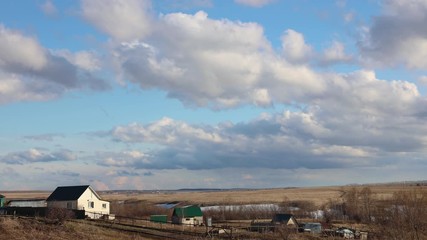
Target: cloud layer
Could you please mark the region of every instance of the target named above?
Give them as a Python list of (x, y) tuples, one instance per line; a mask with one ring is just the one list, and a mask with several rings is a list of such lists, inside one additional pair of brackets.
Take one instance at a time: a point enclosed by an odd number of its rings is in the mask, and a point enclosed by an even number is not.
[(27, 36), (19, 32), (9, 29), (0, 24), (0, 104), (3, 104), (18, 101), (42, 101), (56, 98), (71, 90), (87, 88), (95, 90), (104, 90), (109, 88), (109, 84), (94, 75), (88, 70), (85, 58), (89, 58), (89, 53), (77, 53), (72, 62), (67, 60), (74, 54), (69, 53), (66, 58), (41, 46), (35, 38)]
[[(398, 173), (401, 167), (416, 166), (411, 170), (425, 169), (427, 100), (425, 96), (427, 45), (427, 2), (420, 0), (383, 0), (379, 13), (365, 22), (356, 21), (360, 14), (348, 13), (344, 1), (338, 4), (345, 14), (346, 26), (357, 25), (360, 34), (347, 41), (332, 37), (320, 43), (311, 43), (304, 29), (291, 28), (285, 24), (274, 40), (267, 33), (267, 27), (258, 22), (242, 21), (210, 16), (207, 10), (157, 13), (154, 8), (155, 2), (134, 0), (112, 0), (107, 4), (100, 0), (81, 0), (75, 17), (92, 26), (102, 37), (96, 40), (97, 49), (52, 49), (41, 44), (37, 37), (0, 24), (0, 104), (53, 100), (72, 92), (129, 89), (142, 95), (154, 89), (192, 109), (233, 115), (238, 108), (248, 107), (267, 112), (251, 119), (210, 123), (182, 120), (165, 111), (163, 118), (146, 123), (140, 115), (129, 121), (115, 121), (103, 129), (94, 129), (95, 134), (80, 134), (76, 143), (72, 142), (67, 134), (33, 132), (17, 137), (23, 150), (9, 150), (0, 152), (0, 166), (4, 168), (4, 175), (28, 168), (36, 177), (43, 178), (47, 171), (51, 181), (62, 179), (71, 183), (80, 180), (92, 183), (100, 188), (145, 188), (144, 180), (153, 179), (159, 186), (195, 184), (214, 186), (236, 182), (253, 186), (264, 186), (284, 179), (290, 182), (318, 182), (326, 174), (342, 180), (356, 168), (375, 177), (375, 171), (387, 171)], [(275, 2), (270, 0), (235, 0), (232, 6), (252, 11), (262, 11), (262, 7)], [(48, 16), (58, 16), (64, 10), (56, 6), (53, 1), (46, 1), (38, 7)], [(215, 1), (191, 1), (191, 6), (214, 7)], [(383, 73), (390, 69), (403, 71), (409, 78)], [(134, 100), (116, 104), (142, 104)], [(103, 79), (107, 75), (117, 82), (111, 83)], [(146, 98), (144, 104), (150, 104), (151, 99)], [(86, 141), (91, 142), (91, 147), (84, 146)], [(93, 176), (92, 171), (98, 172), (100, 176)], [(168, 183), (164, 176), (172, 176)], [(259, 8), (249, 9), (240, 5)]]

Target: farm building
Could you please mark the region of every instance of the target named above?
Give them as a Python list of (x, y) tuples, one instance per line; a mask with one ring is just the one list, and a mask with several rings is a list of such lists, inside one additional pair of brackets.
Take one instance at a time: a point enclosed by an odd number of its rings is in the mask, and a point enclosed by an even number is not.
[(4, 207), (5, 205), (5, 196), (4, 196), (0, 194), (0, 207)]
[(279, 224), (284, 224), (290, 226), (296, 226), (294, 227), (298, 228), (298, 223), (294, 216), (291, 214), (277, 214), (273, 217), (272, 222), (272, 223)]
[(151, 215), (150, 217), (150, 221), (152, 222), (163, 223), (167, 223), (167, 220), (168, 216), (166, 215)]
[(39, 207), (46, 207), (47, 205), (46, 200), (44, 199), (14, 199), (9, 201), (8, 200), (7, 206), (10, 207), (34, 207), (32, 208)]
[(285, 214), (281, 213), (283, 214), (276, 214), (271, 221), (267, 221), (263, 220), (260, 221), (254, 220), (251, 222), (251, 226), (249, 228), (250, 231), (261, 232), (267, 232), (276, 231), (278, 227), (285, 226), (296, 231), (298, 230), (298, 223), (294, 216), (291, 214)]
[(188, 205), (190, 206), (176, 207), (175, 206), (172, 216), (172, 223), (178, 224), (195, 225), (193, 226), (199, 225), (203, 225), (203, 214), (199, 206), (193, 205)]
[(84, 215), (90, 218), (96, 219), (110, 215), (110, 203), (107, 201), (101, 200), (101, 198), (88, 184), (83, 186), (65, 186), (57, 187), (53, 193), (46, 200), (48, 208), (64, 208), (72, 210), (84, 210), (85, 214)]

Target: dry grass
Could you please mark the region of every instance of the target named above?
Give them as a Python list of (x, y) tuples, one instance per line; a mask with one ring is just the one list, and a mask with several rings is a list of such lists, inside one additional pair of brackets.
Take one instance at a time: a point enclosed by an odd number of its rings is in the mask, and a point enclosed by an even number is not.
[(317, 204), (321, 204), (327, 202), (330, 197), (335, 198), (340, 196), (339, 187), (327, 187), (325, 188), (306, 188), (284, 189), (245, 190), (231, 191), (205, 192), (191, 192), (149, 193), (134, 194), (130, 195), (126, 194), (103, 194), (103, 197), (109, 200), (125, 200), (130, 198), (138, 200), (143, 200), (154, 203), (169, 201), (178, 201), (208, 205), (223, 204), (244, 204), (267, 203), (280, 203), (286, 198), (290, 200), (309, 200), (313, 201)]
[[(228, 204), (245, 204), (268, 203), (280, 203), (285, 200), (292, 201), (312, 201), (317, 207), (327, 203), (331, 200), (339, 200), (344, 192), (352, 188), (361, 189), (367, 185), (359, 186), (314, 187), (300, 188), (272, 189), (254, 190), (223, 191), (215, 192), (188, 192), (150, 193), (128, 194), (101, 194), (106, 200), (126, 200), (128, 199), (143, 200), (153, 203), (172, 201), (179, 201), (205, 205)], [(369, 185), (374, 195), (378, 199), (388, 199), (392, 197), (393, 193), (400, 191), (409, 191), (420, 187), (414, 186), (407, 186), (396, 184), (391, 185)]]
[(46, 191), (1, 191), (1, 194), (5, 196), (8, 199), (44, 199), (48, 197), (52, 192)]
[(50, 224), (46, 224), (45, 222), (34, 219), (26, 218), (18, 218), (2, 217), (0, 220), (0, 239), (14, 239), (31, 240), (35, 239), (52, 240), (72, 240), (76, 239), (99, 240), (117, 240), (115, 239), (133, 240), (148, 239), (139, 235), (133, 234), (129, 234), (85, 224), (83, 223), (67, 222), (62, 225)]

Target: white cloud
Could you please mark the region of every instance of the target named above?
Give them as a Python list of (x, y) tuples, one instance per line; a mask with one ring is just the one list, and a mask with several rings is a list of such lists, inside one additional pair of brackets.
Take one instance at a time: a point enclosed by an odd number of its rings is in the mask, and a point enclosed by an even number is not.
[(18, 101), (43, 101), (52, 99), (56, 98), (60, 95), (63, 90), (61, 88), (57, 89), (51, 87), (50, 89), (42, 83), (39, 82), (32, 79), (29, 79), (15, 74), (7, 73), (0, 71), (0, 104), (3, 104)]
[(330, 47), (324, 50), (320, 60), (321, 65), (322, 64), (345, 63), (349, 63), (352, 59), (353, 58), (349, 55), (345, 53), (345, 49), (344, 45), (340, 42), (336, 41), (334, 41)]
[(362, 55), (371, 65), (390, 66), (404, 65), (409, 68), (423, 69), (427, 69), (427, 65), (424, 60), (427, 56), (427, 31), (425, 27), (427, 23), (427, 5), (425, 0), (412, 0), (408, 1), (394, 0), (385, 0), (383, 6), (383, 14), (373, 18), (372, 26), (368, 28), (366, 36), (361, 39), (360, 43), (360, 47)]
[(0, 25), (0, 68), (13, 69), (22, 68), (30, 70), (39, 70), (43, 68), (47, 65), (48, 59), (46, 52), (39, 44), (34, 38), (24, 36), (20, 33), (6, 28), (2, 25)]
[(311, 52), (310, 47), (304, 43), (302, 34), (289, 30), (285, 48), (287, 58), (291, 63), (279, 55), (275, 53), (265, 36), (262, 27), (254, 23), (244, 23), (236, 21), (210, 19), (205, 12), (200, 11), (193, 15), (178, 13), (169, 14), (159, 17), (157, 24), (160, 28), (144, 41), (136, 41), (124, 42), (115, 47), (112, 54), (115, 60), (115, 68), (122, 83), (128, 80), (138, 84), (144, 89), (156, 88), (166, 91), (169, 97), (177, 98), (186, 105), (213, 108), (213, 109), (232, 108), (247, 104), (253, 104), (264, 107), (271, 106), (273, 102), (289, 103), (299, 99), (310, 98), (310, 94), (317, 94), (325, 89), (324, 80), (307, 66), (299, 63), (306, 60)]
[(420, 76), (418, 79), (418, 81), (420, 84), (427, 85), (427, 76)]
[(41, 101), (53, 99), (61, 96), (69, 90), (89, 88), (96, 90), (104, 90), (110, 87), (107, 83), (88, 72), (96, 69), (98, 62), (92, 55), (84, 51), (73, 54), (65, 51), (63, 56), (53, 54), (54, 50), (50, 51), (44, 48), (33, 38), (29, 37), (0, 25), (0, 94), (0, 104), (3, 104), (18, 101)]
[(270, 4), (277, 0), (234, 0), (236, 3), (253, 7), (261, 7)]
[(151, 7), (150, 1), (146, 0), (110, 0), (107, 5), (104, 0), (82, 0), (82, 13), (84, 17), (102, 31), (106, 33), (119, 41), (123, 41), (143, 38), (144, 37), (151, 32), (154, 27), (150, 18), (148, 11)]
[(87, 51), (80, 51), (73, 53), (68, 50), (64, 49), (60, 50), (57, 50), (53, 51), (53, 54), (64, 58), (71, 63), (80, 68), (88, 71), (92, 71), (99, 70), (101, 66), (101, 62), (96, 55), (96, 53)]
[[(388, 81), (377, 79), (375, 72), (362, 70), (347, 74), (335, 74), (329, 73), (324, 76), (328, 88), (323, 90), (317, 98), (313, 96), (306, 104), (303, 111), (289, 111), (264, 117), (245, 123), (234, 124), (230, 123), (213, 126), (197, 126), (167, 118), (148, 124), (139, 124), (135, 123), (124, 126), (117, 126), (110, 133), (112, 138), (117, 141), (138, 145), (150, 143), (158, 146), (149, 151), (149, 161), (126, 161), (119, 166), (139, 169), (193, 169), (244, 168), (273, 168), (292, 169), (305, 168), (312, 169), (362, 167), (372, 167), (395, 164), (395, 154), (402, 153), (413, 158), (425, 151), (427, 142), (424, 137), (427, 131), (424, 121), (427, 110), (424, 106), (427, 100), (420, 95), (416, 86), (412, 83), (400, 80)], [(104, 161), (104, 165), (118, 166)]]
[(282, 39), (282, 46), (284, 53), (285, 56), (289, 61), (297, 63), (304, 63), (309, 60), (310, 55), (312, 54), (312, 50), (311, 46), (307, 45), (305, 42), (304, 37), (302, 34), (291, 29), (289, 29), (283, 34)]
[(32, 148), (28, 150), (20, 152), (14, 152), (0, 157), (0, 161), (9, 164), (24, 164), (40, 162), (66, 161), (71, 161), (76, 160), (77, 156), (72, 152), (70, 150), (64, 149), (58, 151), (52, 152), (47, 151), (42, 149)]
[(212, 130), (191, 126), (183, 122), (177, 122), (169, 118), (163, 118), (163, 119), (145, 126), (140, 125), (136, 123), (133, 123), (125, 127), (119, 126), (112, 130), (112, 135), (118, 140), (128, 142), (141, 141), (166, 144), (172, 144), (181, 141), (181, 137), (194, 138), (204, 141), (215, 143), (223, 141), (220, 135), (217, 134)]

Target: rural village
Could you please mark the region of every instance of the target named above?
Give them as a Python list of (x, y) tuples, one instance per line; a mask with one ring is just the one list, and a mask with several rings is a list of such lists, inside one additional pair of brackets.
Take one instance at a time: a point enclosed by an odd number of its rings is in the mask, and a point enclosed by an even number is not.
[(427, 240), (427, 0), (57, 0), (0, 0), (0, 240), (307, 240)]
[[(407, 210), (411, 221), (420, 221), (415, 223), (416, 236), (413, 229), (401, 230), (400, 234), (412, 234), (413, 238), (398, 238), (402, 239), (425, 239), (425, 219), (421, 219), (414, 211), (424, 214), (419, 205), (427, 202), (425, 191), (418, 183), (393, 197), (407, 197), (407, 199), (400, 199), (399, 206), (388, 199), (388, 207), (380, 210), (381, 203), (369, 187), (342, 188), (343, 202), (330, 202), (321, 208), (306, 200), (293, 201), (285, 198), (281, 203), (258, 202), (250, 203), (243, 200), (241, 204), (235, 203), (216, 205), (186, 201), (166, 201), (175, 195), (174, 191), (156, 192), (120, 191), (103, 191), (102, 195), (113, 200), (106, 201), (90, 185), (76, 186), (59, 186), (46, 198), (26, 198), (24, 193), (18, 198), (9, 198), (7, 193), (0, 195), (0, 227), (4, 219), (37, 219), (46, 223), (62, 225), (71, 222), (103, 227), (140, 236), (149, 236), (155, 239), (366, 239), (387, 239), (384, 230), (390, 234), (391, 229), (382, 229), (384, 223), (405, 225), (401, 223), (393, 223), (388, 214), (400, 214), (399, 219), (405, 218)], [(177, 191), (182, 195), (200, 193), (214, 195), (228, 193), (232, 196), (256, 190), (194, 190)], [(134, 199), (134, 197), (144, 195), (162, 195), (163, 201), (152, 202)], [(295, 191), (299, 189), (283, 189)], [(393, 207), (399, 208), (397, 213)], [(268, 201), (267, 194), (265, 200)]]

